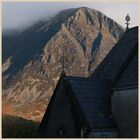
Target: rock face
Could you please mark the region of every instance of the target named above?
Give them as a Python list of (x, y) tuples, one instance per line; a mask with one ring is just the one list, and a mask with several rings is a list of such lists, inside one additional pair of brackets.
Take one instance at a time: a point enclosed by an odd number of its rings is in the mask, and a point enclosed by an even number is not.
[(27, 119), (37, 120), (41, 119), (54, 90), (62, 70), (63, 66), (67, 75), (76, 76), (87, 76), (93, 72), (94, 70), (109, 52), (117, 41), (119, 40), (124, 32), (124, 29), (114, 21), (98, 11), (84, 7), (80, 7), (82, 8), (64, 10), (57, 14), (55, 17), (48, 21), (39, 22), (18, 35), (17, 33), (14, 37), (3, 35), (3, 57), (2, 55), (3, 63), (3, 113), (17, 115)]

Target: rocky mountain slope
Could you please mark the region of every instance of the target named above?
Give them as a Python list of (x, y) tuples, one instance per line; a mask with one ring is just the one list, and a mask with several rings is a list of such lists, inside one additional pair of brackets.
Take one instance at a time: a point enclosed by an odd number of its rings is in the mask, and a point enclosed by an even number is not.
[(64, 10), (59, 13), (49, 21), (45, 21), (39, 22), (23, 32), (12, 37), (3, 35), (3, 57), (2, 55), (3, 63), (2, 67), (3, 73), (3, 113), (8, 114), (17, 115), (27, 119), (37, 120), (41, 119), (48, 104), (61, 73), (63, 65), (67, 75), (78, 76), (87, 76), (94, 71), (94, 70), (121, 37), (125, 30), (117, 23), (100, 12), (96, 10), (91, 9), (84, 7), (80, 7), (82, 8)]

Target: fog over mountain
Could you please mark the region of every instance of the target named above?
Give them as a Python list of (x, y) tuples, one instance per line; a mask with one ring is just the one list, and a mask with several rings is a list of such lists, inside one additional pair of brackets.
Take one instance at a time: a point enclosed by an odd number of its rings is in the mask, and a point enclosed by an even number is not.
[(39, 21), (40, 20), (48, 20), (62, 10), (66, 9), (82, 7), (87, 7), (99, 10), (100, 11), (111, 18), (116, 21), (124, 27), (125, 27), (125, 22), (124, 17), (125, 17), (127, 13), (129, 13), (131, 18), (131, 22), (130, 27), (132, 27), (138, 25), (138, 18), (137, 20), (138, 14), (137, 16), (138, 4), (135, 2), (120, 2), (122, 3), (116, 2), (96, 2), (92, 1), (94, 2), (42, 2), (44, 3), (39, 2), (35, 3), (36, 2), (24, 2), (20, 3), (16, 2), (12, 3), (8, 2), (3, 2), (2, 5), (2, 11), (3, 17), (2, 15), (3, 21), (2, 19), (3, 25), (3, 29), (6, 30), (17, 30), (21, 31), (26, 28)]

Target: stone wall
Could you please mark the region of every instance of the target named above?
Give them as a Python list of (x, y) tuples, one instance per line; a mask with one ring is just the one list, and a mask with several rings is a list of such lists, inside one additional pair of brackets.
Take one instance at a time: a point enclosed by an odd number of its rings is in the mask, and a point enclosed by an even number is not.
[(120, 90), (114, 91), (113, 95), (112, 96), (112, 108), (113, 116), (115, 120), (118, 127), (119, 138), (120, 137), (125, 137), (127, 138), (136, 137), (134, 138), (138, 137), (138, 89), (136, 88), (134, 89)]

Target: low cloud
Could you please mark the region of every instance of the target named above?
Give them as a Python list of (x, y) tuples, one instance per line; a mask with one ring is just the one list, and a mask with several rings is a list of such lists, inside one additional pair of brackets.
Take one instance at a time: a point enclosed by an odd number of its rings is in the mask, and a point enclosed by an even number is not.
[(131, 17), (131, 27), (138, 25), (137, 14), (138, 14), (137, 9), (138, 9), (138, 5), (136, 2), (118, 3), (108, 2), (110, 3), (96, 2), (85, 2), (87, 3), (81, 2), (56, 2), (36, 2), (38, 3), (32, 2), (24, 2), (20, 3), (14, 2), (3, 2), (2, 5), (2, 15), (3, 19), (2, 24), (3, 29), (15, 29), (22, 30), (30, 26), (34, 23), (40, 20), (48, 20), (60, 11), (64, 9), (75, 8), (85, 6), (91, 8), (96, 9), (102, 12), (108, 16), (116, 21), (124, 27), (125, 27), (125, 19), (124, 19), (127, 13), (129, 13)]

